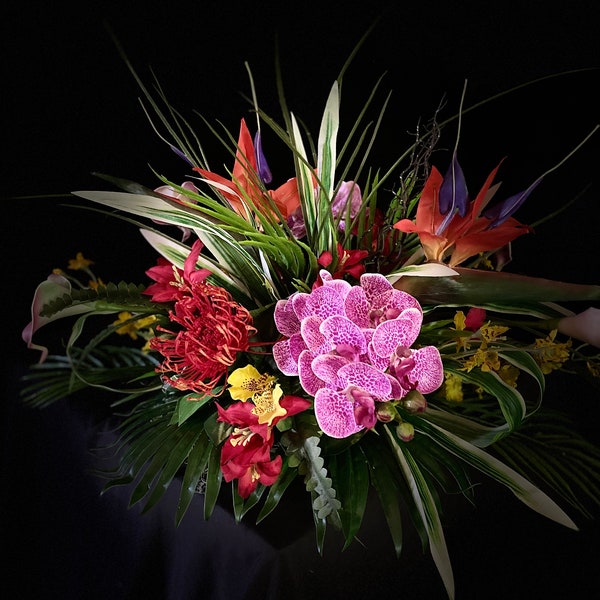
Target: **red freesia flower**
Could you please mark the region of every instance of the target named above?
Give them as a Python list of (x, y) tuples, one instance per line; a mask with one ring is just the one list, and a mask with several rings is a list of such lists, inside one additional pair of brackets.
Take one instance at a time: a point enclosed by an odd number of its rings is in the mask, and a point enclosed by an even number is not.
[(194, 168), (204, 179), (224, 196), (234, 210), (243, 217), (247, 216), (246, 207), (249, 201), (260, 211), (266, 213), (272, 212), (271, 203), (275, 205), (285, 221), (300, 205), (300, 201), (297, 186), (296, 179), (292, 178), (275, 190), (266, 190), (259, 174), (259, 169), (255, 147), (244, 119), (242, 119), (231, 181), (215, 173), (199, 168)]
[(191, 390), (198, 393), (212, 394), (215, 387), (235, 361), (239, 352), (247, 351), (249, 344), (249, 339), (256, 331), (252, 324), (252, 318), (247, 309), (235, 302), (225, 289), (207, 283), (201, 280), (184, 280), (176, 287), (176, 298), (174, 308), (169, 317), (172, 322), (181, 326), (180, 331), (171, 331), (161, 327), (156, 328), (168, 335), (154, 338), (150, 341), (150, 347), (159, 352), (166, 358), (157, 370), (161, 373), (164, 381), (180, 390)]

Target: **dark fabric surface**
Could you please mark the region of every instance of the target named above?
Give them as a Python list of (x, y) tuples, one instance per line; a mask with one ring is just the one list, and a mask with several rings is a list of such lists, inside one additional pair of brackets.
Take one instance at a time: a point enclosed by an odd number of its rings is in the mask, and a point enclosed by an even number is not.
[[(53, 194), (103, 187), (90, 173), (99, 171), (153, 185), (149, 165), (178, 182), (187, 172), (154, 135), (136, 99), (139, 92), (116, 52), (102, 21), (108, 21), (139, 71), (151, 64), (172, 101), (187, 114), (195, 109), (235, 130), (247, 108), (236, 90), (248, 91), (243, 61), (250, 61), (266, 110), (276, 112), (272, 58), (275, 31), (279, 32), (289, 103), (315, 130), (327, 91), (348, 53), (371, 19), (389, 2), (370, 2), (354, 9), (342, 2), (226, 4), (220, 2), (156, 3), (90, 2), (75, 9), (57, 4), (23, 2), (2, 9), (3, 49), (2, 129), (6, 156), (3, 160), (3, 384), (1, 469), (1, 541), (4, 553), (0, 592), (3, 598), (50, 600), (233, 600), (317, 598), (444, 599), (445, 591), (428, 552), (423, 551), (407, 517), (403, 555), (397, 560), (376, 500), (371, 502), (359, 540), (342, 553), (339, 537), (329, 530), (324, 557), (317, 556), (308, 498), (300, 480), (278, 511), (257, 527), (251, 518), (235, 524), (227, 489), (209, 522), (202, 519), (202, 497), (198, 495), (179, 529), (173, 525), (179, 489), (173, 485), (162, 502), (146, 514), (128, 507), (130, 488), (116, 488), (101, 495), (103, 481), (93, 473), (97, 459), (92, 449), (113, 434), (100, 404), (66, 401), (38, 412), (19, 403), (20, 376), (37, 357), (24, 349), (19, 333), (29, 318), (29, 303), (36, 284), (79, 251), (94, 258), (100, 277), (138, 281), (155, 256), (132, 226), (93, 213), (60, 206), (58, 199), (15, 200), (15, 196)], [(395, 97), (374, 160), (404, 147), (419, 117), (427, 119), (443, 97), (457, 107), (464, 78), (473, 102), (528, 80), (567, 70), (600, 66), (597, 3), (529, 2), (517, 8), (508, 3), (454, 2), (400, 3), (388, 12), (347, 75), (343, 108), (358, 105), (384, 70)], [(600, 588), (598, 521), (579, 520), (581, 532), (568, 531), (534, 514), (504, 489), (486, 484), (477, 488), (475, 509), (460, 498), (447, 497), (444, 518), (459, 599), (589, 598)], [(598, 71), (591, 70), (546, 82), (498, 101), (466, 118), (461, 140), (461, 163), (477, 186), (504, 155), (509, 156), (503, 169), (506, 191), (522, 189), (569, 152), (599, 120)], [(579, 202), (514, 245), (513, 271), (583, 283), (599, 283), (600, 251), (597, 137), (542, 184), (520, 214), (522, 222), (532, 222), (558, 209), (592, 181)], [(599, 442), (600, 397), (569, 377), (557, 376), (549, 385), (547, 403), (574, 416), (582, 432)], [(213, 162), (215, 170), (230, 160), (224, 155)]]

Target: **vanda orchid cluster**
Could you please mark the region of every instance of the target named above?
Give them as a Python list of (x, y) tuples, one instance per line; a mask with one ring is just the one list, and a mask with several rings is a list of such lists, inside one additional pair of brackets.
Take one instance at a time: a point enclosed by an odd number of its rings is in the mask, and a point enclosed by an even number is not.
[[(442, 491), (474, 497), (474, 478), (483, 475), (498, 481), (534, 510), (566, 526), (577, 528), (566, 509), (588, 516), (600, 497), (600, 452), (561, 421), (543, 413), (545, 376), (567, 367), (593, 378), (600, 375), (600, 311), (593, 307), (577, 315), (559, 305), (568, 301), (600, 302), (600, 287), (537, 279), (505, 273), (510, 243), (532, 230), (513, 216), (544, 178), (540, 176), (525, 190), (496, 201), (498, 164), (472, 196), (454, 151), (444, 176), (431, 162), (433, 147), (443, 128), (434, 120), (388, 171), (362, 173), (375, 136), (362, 111), (346, 139), (341, 140), (339, 83), (335, 81), (325, 105), (316, 146), (282, 102), (283, 126), (255, 106), (256, 132), (242, 118), (238, 137), (211, 130), (232, 152), (231, 166), (210, 170), (203, 149), (188, 142), (201, 139), (166, 101), (167, 111), (141, 86), (166, 131), (163, 136), (187, 165), (182, 185), (161, 176), (154, 187), (102, 175), (117, 191), (77, 191), (76, 196), (129, 216), (158, 254), (156, 265), (148, 267), (141, 283), (105, 283), (92, 273), (92, 262), (79, 253), (66, 271), (56, 270), (37, 289), (23, 340), (43, 354), (26, 379), (24, 399), (41, 407), (71, 394), (100, 394), (110, 388), (115, 414), (123, 414), (117, 468), (106, 473), (109, 485), (131, 485), (133, 502), (152, 508), (170, 484), (181, 486), (176, 523), (180, 522), (196, 492), (204, 496), (204, 516), (210, 516), (222, 486), (230, 483), (236, 520), (256, 506), (259, 522), (286, 500), (285, 489), (299, 476), (307, 488), (307, 511), (313, 510), (319, 551), (328, 525), (341, 531), (347, 544), (359, 535), (371, 486), (379, 498), (398, 554), (402, 544), (403, 506), (430, 550), (450, 597), (455, 587), (440, 516)], [(39, 343), (39, 328), (66, 316), (74, 321), (64, 356), (54, 355)], [(260, 129), (266, 127), (289, 153), (288, 172), (271, 174)], [(342, 164), (338, 148), (345, 148), (350, 158)], [(545, 427), (553, 436), (533, 439)]]

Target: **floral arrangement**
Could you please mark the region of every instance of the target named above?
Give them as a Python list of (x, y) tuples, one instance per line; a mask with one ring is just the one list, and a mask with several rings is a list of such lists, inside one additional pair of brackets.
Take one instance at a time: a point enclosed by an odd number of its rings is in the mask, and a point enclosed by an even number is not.
[[(376, 92), (372, 93), (343, 144), (340, 138), (340, 78), (333, 83), (315, 139), (287, 107), (279, 80), (283, 126), (259, 108), (253, 85), (251, 106), (257, 123), (253, 137), (244, 117), (237, 137), (205, 124), (232, 153), (231, 166), (210, 170), (198, 135), (160, 93), (166, 112), (138, 79), (150, 107), (167, 133), (162, 137), (187, 164), (187, 179), (179, 185), (160, 175), (155, 188), (103, 175), (119, 191), (78, 191), (73, 194), (133, 223), (159, 255), (140, 283), (104, 283), (82, 253), (38, 286), (23, 339), (42, 356), (25, 379), (24, 400), (40, 407), (75, 393), (100, 394), (108, 389), (113, 411), (121, 417), (117, 468), (107, 473), (108, 485), (132, 485), (132, 502), (151, 509), (174, 481), (181, 486), (176, 522), (180, 522), (196, 492), (204, 495), (204, 516), (208, 519), (224, 484), (230, 484), (235, 518), (240, 520), (255, 507), (258, 523), (284, 502), (289, 483), (302, 477), (313, 514), (319, 551), (328, 526), (341, 529), (347, 545), (358, 537), (371, 486), (376, 491), (398, 554), (401, 548), (403, 515), (407, 511), (437, 566), (450, 598), (455, 590), (440, 514), (443, 490), (474, 498), (472, 479), (477, 473), (501, 483), (532, 509), (568, 527), (577, 528), (561, 504), (586, 515), (600, 496), (600, 451), (542, 408), (545, 380), (554, 370), (572, 368), (592, 378), (600, 376), (600, 310), (594, 307), (575, 315), (558, 303), (600, 301), (600, 287), (531, 278), (505, 272), (512, 241), (533, 230), (513, 216), (555, 166), (521, 192), (499, 197), (498, 164), (471, 195), (455, 149), (443, 173), (431, 163), (444, 124), (434, 119), (387, 171), (367, 171), (365, 165), (383, 116), (383, 107), (374, 125), (365, 118)], [(73, 324), (63, 355), (52, 354), (33, 339), (42, 326), (68, 316)], [(289, 152), (289, 172), (271, 174), (261, 133), (268, 126)]]

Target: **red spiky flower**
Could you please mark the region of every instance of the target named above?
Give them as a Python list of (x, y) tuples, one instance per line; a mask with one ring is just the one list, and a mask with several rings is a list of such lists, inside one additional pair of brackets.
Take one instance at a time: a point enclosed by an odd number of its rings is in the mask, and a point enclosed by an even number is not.
[(149, 345), (164, 356), (164, 360), (157, 371), (161, 373), (163, 381), (180, 390), (188, 390), (198, 393), (216, 395), (220, 394), (221, 390), (215, 392), (215, 388), (236, 360), (238, 353), (249, 349), (249, 339), (256, 331), (252, 324), (252, 317), (248, 310), (233, 300), (230, 294), (223, 288), (209, 284), (203, 281), (188, 281), (182, 280), (177, 288), (175, 305), (169, 315), (170, 321), (182, 327), (179, 331), (173, 331), (160, 327), (156, 328), (167, 335), (153, 338)]

